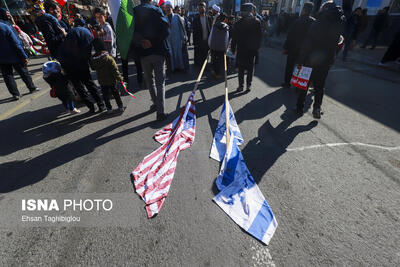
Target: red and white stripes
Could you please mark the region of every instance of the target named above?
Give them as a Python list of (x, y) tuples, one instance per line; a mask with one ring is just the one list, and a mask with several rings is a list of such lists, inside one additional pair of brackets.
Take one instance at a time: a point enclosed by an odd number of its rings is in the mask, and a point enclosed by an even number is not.
[(132, 173), (133, 180), (136, 192), (142, 197), (146, 204), (147, 217), (151, 218), (159, 212), (164, 202), (167, 195), (175, 173), (179, 152), (190, 147), (194, 143), (195, 129), (195, 118), (194, 93), (192, 93), (189, 98), (185, 108), (175, 121), (156, 133), (154, 137), (162, 146), (144, 158), (144, 159), (135, 169)]

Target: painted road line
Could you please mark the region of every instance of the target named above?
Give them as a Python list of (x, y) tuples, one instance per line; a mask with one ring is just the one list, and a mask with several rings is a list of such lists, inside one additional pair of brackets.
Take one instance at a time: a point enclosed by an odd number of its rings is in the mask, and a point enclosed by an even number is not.
[(304, 146), (296, 148), (289, 148), (285, 150), (288, 151), (301, 151), (305, 150), (322, 148), (327, 147), (347, 146), (362, 146), (366, 147), (373, 148), (390, 151), (400, 150), (400, 146), (391, 147), (378, 145), (373, 144), (369, 144), (357, 142), (350, 142), (348, 143), (338, 143), (322, 144), (316, 145)]
[(51, 90), (49, 89), (44, 89), (34, 94), (30, 99), (26, 100), (19, 104), (15, 106), (6, 112), (0, 115), (0, 121), (4, 120), (5, 119), (14, 113), (30, 103), (34, 100), (47, 93)]

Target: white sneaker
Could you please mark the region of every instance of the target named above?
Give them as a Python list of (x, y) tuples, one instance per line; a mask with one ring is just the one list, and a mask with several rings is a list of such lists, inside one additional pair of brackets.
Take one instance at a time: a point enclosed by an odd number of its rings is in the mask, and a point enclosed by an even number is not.
[(70, 114), (78, 114), (82, 112), (76, 108), (74, 108), (71, 112), (70, 110)]

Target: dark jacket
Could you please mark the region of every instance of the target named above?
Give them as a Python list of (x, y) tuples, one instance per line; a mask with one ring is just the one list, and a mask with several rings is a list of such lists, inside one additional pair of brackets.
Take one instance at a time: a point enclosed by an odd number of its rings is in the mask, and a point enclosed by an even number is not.
[(0, 64), (13, 64), (20, 63), (28, 57), (25, 53), (21, 42), (11, 27), (5, 24), (0, 22)]
[(388, 14), (383, 11), (381, 11), (376, 15), (375, 19), (373, 23), (373, 29), (377, 32), (381, 32), (388, 24)]
[(118, 81), (122, 83), (123, 79), (118, 69), (118, 67), (114, 59), (106, 52), (98, 55), (94, 55), (90, 61), (90, 65), (93, 70), (96, 70), (97, 74), (98, 81), (101, 86), (115, 86)]
[(69, 101), (74, 100), (74, 93), (72, 84), (70, 82), (64, 74), (60, 73), (54, 73), (44, 79), (55, 91), (56, 96), (62, 101)]
[[(136, 50), (138, 57), (143, 57), (151, 55), (158, 55), (167, 56), (169, 52), (168, 44), (166, 40), (170, 33), (168, 20), (163, 14), (160, 8), (154, 6), (148, 3), (143, 3), (134, 8), (135, 28), (133, 37), (133, 41), (137, 51)], [(143, 49), (141, 45), (141, 40), (148, 40), (152, 43), (152, 47), (147, 49)]]
[(89, 60), (91, 56), (92, 44), (94, 39), (91, 33), (88, 29), (81, 27), (77, 27), (70, 30), (65, 39), (59, 50), (59, 60), (62, 66), (67, 72), (67, 74), (75, 73), (79, 73), (87, 75), (89, 71)]
[(258, 51), (261, 45), (262, 35), (262, 28), (261, 23), (258, 19), (251, 15), (242, 18), (234, 24), (233, 36), (232, 43), (232, 49), (233, 53), (236, 49), (239, 51), (251, 51), (253, 52)]
[[(199, 45), (203, 42), (209, 40), (203, 40), (203, 32), (200, 19), (200, 15), (196, 15), (194, 18), (192, 26), (193, 30), (193, 42), (194, 46), (198, 46)], [(212, 23), (212, 19), (210, 16), (206, 16), (206, 27), (208, 32), (207, 35), (207, 37), (210, 33)]]
[(287, 52), (289, 54), (292, 56), (297, 57), (299, 52), (306, 37), (310, 26), (315, 20), (316, 19), (310, 16), (301, 16), (294, 22), (289, 31), (285, 42), (283, 46), (283, 47)]
[(211, 50), (218, 51), (222, 51), (226, 52), (227, 49), (229, 44), (229, 27), (226, 23), (222, 22), (216, 22), (212, 28), (211, 33), (209, 37), (209, 46)]
[(45, 13), (44, 14), (37, 18), (35, 22), (38, 28), (42, 33), (44, 37), (50, 52), (53, 57), (57, 57), (57, 51), (59, 47), (65, 38), (60, 29), (61, 28), (62, 28), (60, 24), (56, 18), (49, 14)]
[(322, 66), (329, 66), (333, 64), (335, 60), (340, 35), (343, 34), (344, 21), (344, 17), (339, 11), (331, 10), (328, 14), (319, 16), (315, 22), (313, 22), (309, 29), (308, 33), (303, 44), (298, 58), (297, 63), (311, 67)]
[(64, 19), (60, 19), (62, 20), (59, 20), (59, 22), (62, 28), (64, 28), (64, 29), (67, 33), (70, 29), (71, 28), (68, 22), (67, 23)]

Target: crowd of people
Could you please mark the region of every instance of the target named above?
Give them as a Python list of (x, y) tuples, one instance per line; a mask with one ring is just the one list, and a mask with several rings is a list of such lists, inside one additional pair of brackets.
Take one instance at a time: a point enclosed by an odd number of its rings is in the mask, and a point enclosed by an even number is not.
[[(293, 70), (301, 65), (313, 68), (311, 79), (315, 93), (313, 113), (314, 118), (320, 118), (325, 80), (340, 48), (341, 34), (345, 41), (343, 55), (344, 59), (361, 32), (366, 29), (366, 10), (356, 9), (345, 17), (340, 7), (330, 1), (324, 3), (317, 14), (312, 3), (305, 3), (299, 17), (288, 26), (288, 18), (283, 14), (278, 17), (258, 14), (253, 3), (246, 3), (241, 6), (240, 17), (230, 16), (222, 12), (220, 7), (216, 5), (208, 8), (205, 2), (198, 3), (198, 14), (191, 17), (179, 6), (174, 7), (170, 1), (163, 1), (159, 8), (149, 0), (142, 0), (140, 5), (134, 7), (135, 28), (128, 56), (122, 59), (122, 76), (117, 68), (118, 45), (113, 23), (110, 14), (102, 8), (94, 8), (93, 17), (84, 19), (80, 14), (74, 14), (73, 23), (62, 12), (58, 4), (50, 0), (44, 3), (44, 11), (39, 6), (31, 12), (37, 19), (28, 21), (24, 27), (18, 27), (8, 11), (0, 9), (0, 64), (5, 83), (12, 96), (18, 101), (20, 95), (13, 76), (13, 69), (18, 71), (31, 93), (39, 89), (34, 85), (27, 69), (27, 61), (30, 49), (38, 38), (48, 49), (48, 55), (51, 60), (43, 66), (43, 77), (50, 85), (67, 110), (72, 113), (80, 113), (74, 103), (77, 94), (91, 112), (102, 111), (112, 112), (111, 94), (116, 101), (119, 112), (123, 113), (124, 107), (117, 87), (118, 83), (129, 82), (128, 61), (133, 60), (136, 66), (138, 85), (149, 90), (152, 103), (151, 110), (156, 111), (156, 118), (161, 121), (167, 118), (165, 111), (165, 80), (176, 72), (186, 72), (189, 68), (189, 59), (188, 46), (194, 44), (194, 65), (201, 67), (208, 57), (211, 57), (210, 72), (216, 79), (220, 79), (224, 72), (224, 54), (234, 55), (236, 60), (234, 69), (238, 71), (238, 92), (251, 90), (254, 69), (259, 57), (259, 51), (267, 29), (275, 21), (276, 35), (288, 27), (288, 32), (283, 51), (287, 58), (283, 87), (289, 87)], [(371, 41), (374, 49), (379, 34), (387, 21), (387, 10), (383, 9), (375, 19), (371, 33), (364, 46)], [(298, 94), (297, 114), (302, 116), (307, 90), (300, 90)], [(100, 90), (96, 85), (91, 75), (91, 70), (96, 71)]]

